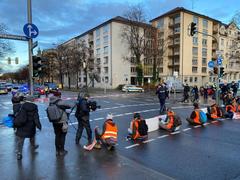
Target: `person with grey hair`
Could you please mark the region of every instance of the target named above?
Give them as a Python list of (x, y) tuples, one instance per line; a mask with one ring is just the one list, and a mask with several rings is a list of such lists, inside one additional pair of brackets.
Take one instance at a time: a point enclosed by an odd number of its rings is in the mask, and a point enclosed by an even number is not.
[(72, 108), (72, 106), (66, 102), (61, 99), (61, 98), (55, 96), (51, 96), (53, 97), (50, 97), (50, 104), (48, 105), (57, 105), (57, 109), (58, 108), (62, 111), (61, 118), (58, 122), (54, 122), (52, 123), (53, 125), (55, 136), (55, 140), (56, 156), (64, 156), (69, 152), (64, 149), (65, 144), (65, 138), (67, 133), (68, 127), (68, 115), (66, 111), (68, 109)]
[(20, 160), (22, 159), (22, 152), (25, 138), (30, 138), (30, 143), (33, 150), (37, 149), (40, 146), (35, 144), (35, 142), (36, 126), (40, 131), (42, 127), (39, 118), (38, 109), (37, 105), (33, 103), (33, 99), (34, 100), (32, 96), (28, 96), (24, 99), (23, 103), (19, 104), (15, 109), (14, 107), (14, 127), (16, 128), (17, 146), (17, 159)]

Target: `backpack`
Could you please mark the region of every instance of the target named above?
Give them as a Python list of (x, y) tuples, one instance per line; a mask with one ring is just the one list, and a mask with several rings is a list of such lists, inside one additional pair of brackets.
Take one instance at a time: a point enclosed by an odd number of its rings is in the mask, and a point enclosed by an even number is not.
[(21, 127), (25, 125), (27, 121), (27, 113), (23, 108), (23, 103), (20, 107), (19, 111), (14, 115), (14, 126), (17, 127)]
[(144, 136), (148, 135), (148, 127), (145, 120), (141, 120), (139, 121), (138, 122), (138, 131), (140, 135), (140, 136)]
[(50, 104), (46, 110), (49, 121), (49, 122), (54, 123), (56, 123), (60, 121), (62, 117), (64, 111), (57, 106), (57, 104)]
[(202, 123), (208, 122), (207, 121), (207, 116), (205, 112), (204, 114), (204, 112), (200, 110), (199, 112), (200, 120)]
[(178, 127), (178, 126), (182, 125), (182, 122), (180, 117), (175, 115), (174, 118), (174, 127)]

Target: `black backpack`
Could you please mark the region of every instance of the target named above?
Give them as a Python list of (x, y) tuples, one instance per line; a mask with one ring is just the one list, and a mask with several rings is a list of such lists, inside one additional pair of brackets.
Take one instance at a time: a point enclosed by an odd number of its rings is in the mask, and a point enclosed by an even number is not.
[(58, 107), (59, 106), (55, 103), (56, 104), (50, 104), (46, 110), (48, 119), (49, 119), (49, 122), (54, 123), (58, 123), (61, 119), (63, 115), (64, 111)]
[(138, 131), (140, 135), (140, 136), (144, 136), (148, 135), (148, 127), (145, 120), (139, 120), (138, 123)]
[(15, 114), (14, 115), (14, 126), (17, 127), (21, 127), (25, 125), (27, 121), (27, 113), (25, 109), (23, 108), (23, 104), (21, 104), (21, 105), (18, 112)]
[(178, 127), (178, 126), (182, 125), (182, 122), (180, 117), (175, 115), (173, 118), (174, 118), (174, 127)]

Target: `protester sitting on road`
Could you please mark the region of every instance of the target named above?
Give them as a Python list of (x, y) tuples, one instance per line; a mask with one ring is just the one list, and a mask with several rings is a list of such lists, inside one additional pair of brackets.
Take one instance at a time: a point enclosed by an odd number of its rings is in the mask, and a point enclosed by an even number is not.
[(201, 111), (199, 107), (199, 104), (198, 103), (194, 103), (193, 105), (194, 107), (194, 111), (191, 113), (190, 118), (185, 119), (190, 123), (188, 124), (195, 125), (203, 125), (204, 123), (202, 119), (200, 117), (200, 111)]
[(228, 118), (232, 119), (234, 115), (235, 112), (237, 112), (238, 107), (237, 109), (237, 104), (235, 99), (234, 99), (231, 101), (232, 102), (227, 105), (226, 106), (226, 110), (225, 117)]
[[(67, 154), (68, 153), (65, 149), (64, 147), (65, 145), (65, 139), (67, 132), (68, 128), (68, 124), (67, 119), (68, 121), (68, 115), (66, 111), (66, 109), (70, 109), (71, 107), (72, 106), (62, 100), (59, 97), (53, 96), (51, 98), (50, 96), (50, 101), (49, 108), (51, 105), (54, 112), (51, 112), (50, 111), (52, 110), (48, 109), (50, 110), (47, 109), (48, 117), (50, 122), (52, 122), (54, 130), (55, 136), (55, 140), (56, 156), (63, 156)], [(52, 113), (53, 114), (52, 116), (58, 116), (58, 118), (56, 118), (56, 120), (52, 120), (55, 118), (51, 118), (51, 117), (50, 113)], [(60, 114), (58, 115), (56, 114), (57, 111)], [(54, 114), (55, 113), (55, 115)]]
[(33, 97), (29, 96), (27, 96), (22, 104), (18, 104), (18, 105), (14, 107), (14, 127), (16, 127), (17, 147), (17, 159), (20, 160), (22, 159), (22, 152), (25, 138), (30, 138), (30, 143), (33, 150), (37, 149), (40, 146), (35, 144), (35, 142), (36, 126), (40, 131), (42, 127), (39, 119), (38, 108), (33, 102)]
[(130, 124), (130, 128), (128, 130), (129, 134), (128, 138), (129, 137), (134, 140), (140, 139), (143, 140), (147, 138), (148, 136), (148, 127), (145, 120), (142, 119), (139, 113), (134, 113), (134, 119), (132, 120)]
[(99, 149), (101, 148), (101, 144), (105, 146), (108, 150), (114, 150), (115, 146), (117, 143), (117, 136), (118, 130), (117, 126), (113, 120), (113, 118), (112, 114), (108, 114), (106, 118), (106, 120), (103, 125), (102, 134), (100, 131), (99, 127), (96, 127), (95, 130), (95, 138), (93, 141), (93, 143), (87, 146), (84, 146), (84, 149), (89, 150), (91, 150), (93, 147)]
[(166, 119), (160, 119), (159, 124), (159, 125), (161, 128), (166, 130), (172, 132), (179, 130), (182, 123), (180, 117), (177, 117), (175, 113), (176, 112), (173, 112), (169, 107), (167, 110), (167, 114)]
[(209, 120), (213, 120), (215, 119), (222, 118), (224, 117), (224, 113), (222, 109), (217, 105), (215, 101), (213, 102), (212, 103), (210, 107), (208, 107), (208, 111), (207, 116)]

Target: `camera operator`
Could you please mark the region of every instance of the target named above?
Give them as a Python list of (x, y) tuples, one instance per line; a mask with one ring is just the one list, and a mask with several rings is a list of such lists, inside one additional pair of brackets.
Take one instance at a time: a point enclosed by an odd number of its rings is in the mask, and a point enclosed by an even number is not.
[(90, 108), (88, 100), (89, 96), (87, 93), (83, 93), (85, 94), (79, 96), (77, 104), (77, 109), (75, 115), (78, 121), (78, 129), (76, 135), (75, 143), (78, 144), (81, 138), (84, 127), (85, 128), (87, 133), (88, 141), (88, 145), (92, 143), (92, 131), (90, 126), (89, 115), (91, 109)]

